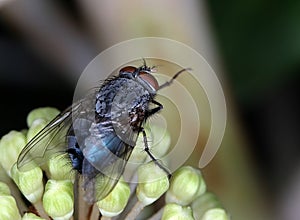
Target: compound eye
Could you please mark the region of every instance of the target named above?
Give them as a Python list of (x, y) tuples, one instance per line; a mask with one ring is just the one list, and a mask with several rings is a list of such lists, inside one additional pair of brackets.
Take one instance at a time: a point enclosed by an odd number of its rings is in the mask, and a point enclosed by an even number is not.
[(159, 85), (155, 77), (147, 72), (140, 72), (139, 75), (142, 79), (150, 85), (157, 91), (159, 89)]
[(137, 68), (133, 66), (125, 66), (127, 67), (122, 67), (124, 68), (120, 69), (119, 74), (121, 75), (125, 73), (131, 73), (132, 74), (137, 71)]

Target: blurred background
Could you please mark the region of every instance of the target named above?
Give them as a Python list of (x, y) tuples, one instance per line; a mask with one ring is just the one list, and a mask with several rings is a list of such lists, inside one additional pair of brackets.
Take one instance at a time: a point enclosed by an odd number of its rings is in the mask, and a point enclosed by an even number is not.
[[(299, 142), (300, 122), (299, 118), (300, 48), (300, 2), (289, 0), (281, 3), (257, 0), (247, 2), (234, 0), (225, 2), (220, 0), (202, 1), (190, 0), (186, 1), (172, 0), (133, 1), (85, 0), (64, 1), (54, 0), (26, 0), (20, 1), (0, 0), (0, 78), (1, 120), (0, 137), (13, 129), (20, 130), (26, 127), (26, 116), (30, 110), (43, 106), (53, 106), (62, 110), (71, 104), (77, 80), (88, 63), (103, 50), (119, 42), (138, 37), (165, 37), (187, 44), (203, 56), (217, 73), (223, 87), (227, 101), (228, 115), (227, 127), (222, 145), (215, 158), (203, 171), (209, 190), (215, 192), (234, 219), (274, 219), (297, 220), (300, 215), (300, 147)], [(197, 161), (200, 155), (193, 155), (191, 159)]]

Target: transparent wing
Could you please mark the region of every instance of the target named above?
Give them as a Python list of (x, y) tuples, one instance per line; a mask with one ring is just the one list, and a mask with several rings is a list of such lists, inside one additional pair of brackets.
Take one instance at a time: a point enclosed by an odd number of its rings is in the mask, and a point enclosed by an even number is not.
[(122, 149), (122, 154), (118, 155), (118, 159), (116, 161), (114, 157), (109, 156), (102, 159), (103, 164), (101, 172), (93, 166), (85, 159), (83, 163), (83, 174), (82, 172), (83, 177), (85, 193), (85, 198), (88, 202), (92, 203), (100, 200), (106, 197), (113, 189), (119, 180), (124, 171), (126, 165), (131, 153), (133, 148), (127, 145), (120, 141), (118, 148)]
[[(101, 200), (108, 195), (115, 186), (123, 173), (128, 160), (134, 147), (126, 143), (112, 130), (112, 123), (102, 122), (91, 126), (91, 130), (94, 130), (93, 135), (89, 136), (85, 141), (85, 147), (83, 152), (85, 159), (83, 163), (83, 169), (84, 187), (86, 191), (85, 197), (88, 202), (93, 202)], [(136, 139), (137, 133), (130, 128), (125, 132), (129, 135), (130, 139)]]
[[(123, 119), (117, 122), (113, 121), (104, 121), (96, 124), (92, 124), (90, 130), (92, 135), (85, 139), (85, 144), (82, 150), (85, 159), (83, 163), (83, 172), (82, 170), (84, 187), (86, 192), (85, 196), (87, 201), (92, 203), (93, 202), (98, 201), (106, 197), (116, 185), (124, 171), (125, 167), (133, 149), (134, 145), (128, 143), (126, 140), (132, 140), (129, 143), (135, 143), (137, 138), (138, 132), (133, 130), (128, 124), (128, 120)], [(116, 131), (116, 127), (123, 129), (122, 135), (119, 135)], [(123, 138), (125, 133), (127, 137), (125, 141)]]
[(20, 153), (17, 163), (18, 168), (22, 171), (26, 171), (31, 169), (38, 165), (39, 166), (45, 163), (47, 159), (57, 154), (58, 153), (65, 152), (67, 146), (66, 139), (66, 135), (70, 128), (72, 124), (72, 116), (78, 117), (79, 115), (83, 113), (80, 101), (67, 109), (56, 117), (47, 125), (32, 139), (27, 144)]

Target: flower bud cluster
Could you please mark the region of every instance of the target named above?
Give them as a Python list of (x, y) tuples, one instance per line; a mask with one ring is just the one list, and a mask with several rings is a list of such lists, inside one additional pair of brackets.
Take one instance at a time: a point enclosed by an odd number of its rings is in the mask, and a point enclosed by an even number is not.
[[(191, 220), (189, 219), (209, 220), (213, 219), (228, 220), (228, 215), (214, 194), (206, 191), (206, 184), (200, 171), (190, 166), (183, 166), (174, 173), (170, 179), (161, 161), (152, 161), (145, 163), (147, 155), (144, 149), (144, 137), (140, 135), (130, 160), (141, 164), (132, 178), (138, 183), (130, 185), (121, 178), (110, 193), (104, 198), (96, 202), (94, 207), (98, 208), (102, 216), (111, 217), (120, 216), (122, 220), (126, 215), (128, 219), (134, 219), (139, 215), (143, 216), (143, 211), (146, 206), (153, 206), (157, 204), (163, 204), (162, 210), (155, 214), (164, 220), (177, 219)], [(45, 158), (45, 162), (42, 168), (33, 162), (30, 170), (19, 170), (16, 163), (19, 155), (25, 145), (53, 119), (60, 112), (53, 108), (40, 108), (32, 111), (27, 118), (28, 130), (18, 131), (12, 131), (2, 137), (0, 141), (0, 172), (3, 168), (3, 173), (14, 182), (18, 189), (36, 210), (32, 213), (29, 209), (25, 212), (20, 212), (18, 208), (20, 204), (24, 204), (11, 195), (10, 185), (4, 182), (0, 174), (0, 220), (13, 219), (55, 219), (66, 220), (77, 216), (72, 216), (79, 211), (74, 209), (74, 197), (80, 199), (74, 195), (75, 171), (72, 171), (72, 166), (66, 152), (50, 158)], [(149, 148), (156, 158), (162, 158), (168, 151), (171, 144), (171, 138), (168, 132), (152, 125), (151, 129), (147, 128), (147, 133), (150, 134)], [(95, 178), (95, 196), (98, 190), (102, 190), (103, 176), (99, 179)], [(43, 140), (40, 144), (44, 144), (49, 140)], [(137, 202), (132, 204), (131, 200)]]

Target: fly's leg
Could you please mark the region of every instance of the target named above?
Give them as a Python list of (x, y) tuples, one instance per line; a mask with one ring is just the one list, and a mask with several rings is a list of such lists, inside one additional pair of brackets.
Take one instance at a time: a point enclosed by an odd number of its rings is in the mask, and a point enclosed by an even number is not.
[(145, 117), (148, 117), (154, 114), (163, 109), (163, 105), (160, 103), (154, 100), (151, 101), (151, 102), (156, 105), (158, 105), (158, 107), (156, 107), (147, 111), (146, 114), (148, 115)]
[(164, 166), (160, 164), (150, 151), (148, 144), (147, 139), (146, 133), (143, 127), (140, 128), (143, 135), (144, 147), (145, 147), (144, 149), (149, 156), (155, 164), (161, 168), (168, 176), (168, 178), (171, 178), (171, 174)]
[(168, 81), (159, 86), (158, 90), (159, 90), (168, 86), (172, 84), (175, 79), (182, 73), (186, 71), (190, 71), (192, 69), (190, 68), (185, 68), (181, 70), (174, 75), (171, 79), (171, 80)]

